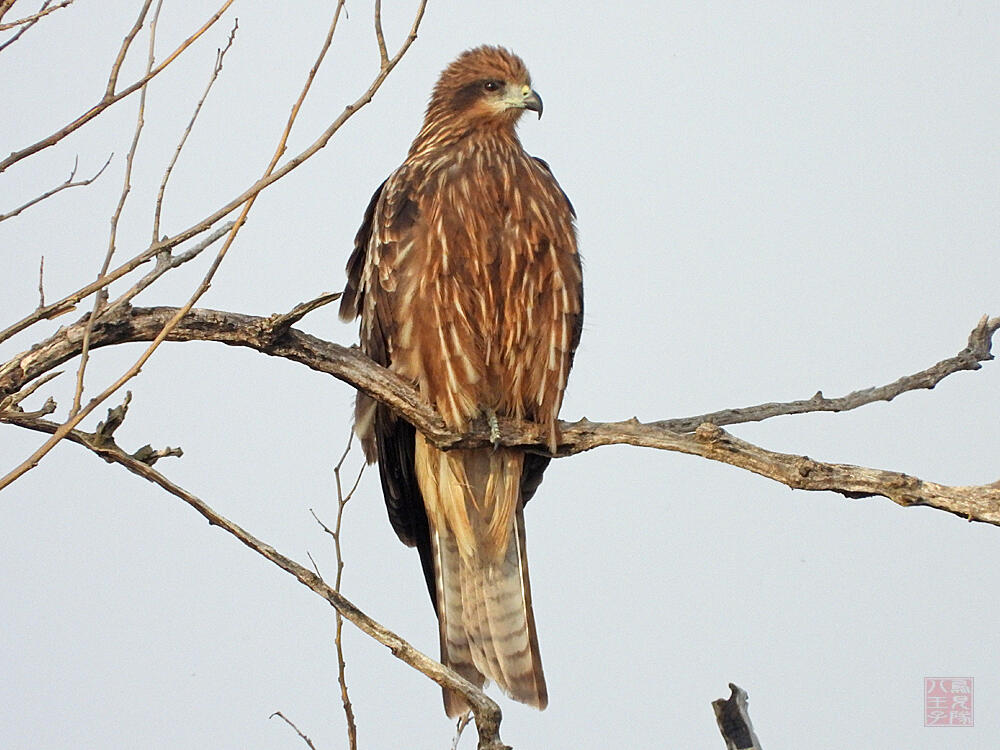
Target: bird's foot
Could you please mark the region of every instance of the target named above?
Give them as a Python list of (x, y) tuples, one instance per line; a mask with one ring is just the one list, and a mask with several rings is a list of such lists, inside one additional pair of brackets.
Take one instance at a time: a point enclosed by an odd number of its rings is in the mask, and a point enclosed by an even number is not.
[(487, 422), (489, 427), (490, 439), (494, 449), (495, 450), (500, 447), (501, 435), (500, 429), (496, 414), (493, 410), (487, 410), (486, 413)]

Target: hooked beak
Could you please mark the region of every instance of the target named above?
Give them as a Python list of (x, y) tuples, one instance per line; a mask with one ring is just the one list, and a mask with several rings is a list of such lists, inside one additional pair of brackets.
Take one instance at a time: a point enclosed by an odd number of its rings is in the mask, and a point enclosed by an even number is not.
[(518, 87), (514, 84), (508, 84), (505, 95), (501, 101), (501, 107), (505, 109), (516, 109), (520, 110), (525, 109), (537, 112), (540, 119), (543, 107), (541, 97), (529, 85), (523, 85)]
[(541, 98), (537, 92), (525, 86), (526, 91), (523, 97), (523, 104), (524, 108), (538, 113), (538, 118), (541, 118), (543, 110), (543, 103)]

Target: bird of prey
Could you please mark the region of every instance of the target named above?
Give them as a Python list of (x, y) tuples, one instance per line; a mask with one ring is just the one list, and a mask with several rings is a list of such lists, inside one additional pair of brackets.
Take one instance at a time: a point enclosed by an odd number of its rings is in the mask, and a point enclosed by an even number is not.
[[(524, 152), (514, 128), (526, 109), (542, 114), (542, 102), (521, 59), (502, 47), (483, 46), (464, 52), (441, 73), (427, 108), (424, 123), (401, 166), (377, 189), (369, 204), (347, 266), (348, 280), (339, 311), (344, 321), (361, 316), (361, 347), (368, 356), (414, 384), (454, 431), (466, 431), (476, 420), (485, 420), (497, 435), (497, 416), (543, 424), (551, 451), (558, 445), (557, 417), (582, 325), (582, 272), (576, 244), (574, 210), (545, 162)], [(441, 660), (477, 686), (491, 679), (511, 698), (543, 709), (547, 696), (533, 616), (526, 554), (523, 507), (538, 487), (550, 458), (518, 448), (494, 447), (440, 451), (391, 410), (359, 392), (354, 423), (369, 462), (377, 461), (390, 522), (403, 543), (417, 547), (439, 623)], [(469, 708), (461, 696), (445, 689), (445, 711), (453, 718)]]

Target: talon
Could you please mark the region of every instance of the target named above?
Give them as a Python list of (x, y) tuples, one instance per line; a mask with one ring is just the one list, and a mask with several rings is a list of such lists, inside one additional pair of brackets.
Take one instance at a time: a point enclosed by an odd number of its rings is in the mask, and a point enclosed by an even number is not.
[(495, 450), (500, 447), (501, 434), (497, 418), (495, 412), (492, 410), (487, 410), (486, 415), (490, 433), (490, 440)]

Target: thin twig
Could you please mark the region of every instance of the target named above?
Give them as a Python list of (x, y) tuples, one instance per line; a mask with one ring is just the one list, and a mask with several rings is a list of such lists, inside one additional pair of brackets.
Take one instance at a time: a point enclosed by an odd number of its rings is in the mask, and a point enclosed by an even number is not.
[[(127, 155), (122, 188), (116, 208), (111, 218), (107, 252), (97, 275), (98, 279), (106, 275), (116, 248), (117, 228), (128, 196), (131, 190), (131, 178), (134, 161), (143, 128), (146, 99), (148, 88), (145, 84), (141, 89), (132, 141)], [(103, 287), (95, 296), (91, 314), (84, 332), (80, 363), (78, 367), (76, 383), (70, 415), (74, 415), (79, 411), (84, 387), (84, 378), (89, 359), (90, 336), (93, 324), (107, 300), (107, 288)], [(163, 0), (159, 0), (150, 22), (146, 74), (150, 73), (155, 61), (155, 45), (157, 25)], [(120, 52), (120, 59), (116, 61), (116, 70), (138, 29), (133, 28), (130, 36)], [(145, 16), (145, 12), (149, 5), (147, 1), (140, 16), (140, 22)]]
[(45, 384), (62, 374), (62, 371), (53, 371), (38, 379), (22, 390), (7, 396), (0, 400), (0, 412), (9, 410), (16, 407)]
[(44, 286), (44, 254), (40, 258), (38, 280), (39, 303), (39, 307), (45, 307)]
[(119, 74), (130, 47), (135, 38), (143, 26), (153, 0), (145, 0), (133, 25), (123, 40), (111, 68), (105, 90), (105, 98), (114, 94)]
[(214, 84), (222, 70), (224, 57), (233, 44), (238, 27), (238, 19), (235, 19), (225, 47), (217, 50), (216, 61), (211, 75), (204, 91), (196, 106), (187, 126), (162, 177), (155, 204), (152, 234), (152, 242), (156, 243), (159, 238), (159, 234), (162, 205), (167, 184), (184, 146), (190, 134), (206, 100)]
[[(150, 260), (168, 254), (169, 250), (182, 242), (182, 238), (177, 236), (157, 243), (112, 271), (57, 301), (38, 308), (28, 315), (0, 331), (0, 343), (42, 320), (52, 319), (73, 311), (77, 303), (129, 273)], [(203, 249), (220, 239), (213, 234), (209, 239), (198, 244), (194, 247)], [(188, 239), (209, 229), (211, 224), (199, 228), (197, 232), (189, 232), (184, 239)], [(224, 234), (234, 226), (232, 222), (226, 224)]]
[(112, 153), (102, 167), (90, 178), (82, 180), (74, 181), (78, 163), (78, 158), (74, 160), (74, 165), (69, 177), (62, 183), (56, 187), (29, 201), (15, 209), (5, 214), (0, 214), (0, 222), (16, 216), (25, 210), (64, 190), (71, 188), (85, 186), (89, 185), (101, 176), (110, 163), (113, 156)]
[(109, 304), (104, 310), (104, 314), (110, 314), (122, 306), (128, 305), (137, 295), (150, 286), (166, 273), (199, 256), (203, 251), (228, 234), (234, 226), (234, 222), (227, 222), (216, 229), (201, 241), (184, 252), (177, 255), (172, 255), (169, 250), (158, 255), (154, 268), (141, 278), (129, 289)]
[[(50, 147), (98, 116), (109, 107), (132, 94), (158, 75), (209, 29), (235, 0), (226, 0), (223, 4), (201, 27), (182, 42), (162, 62), (146, 75), (120, 91), (109, 93), (107, 89), (100, 100), (88, 110), (66, 125), (48, 136), (30, 145), (12, 153), (0, 161), (0, 173), (12, 165), (40, 151)], [(109, 87), (115, 85), (121, 63), (116, 60), (109, 78)], [(147, 8), (151, 0), (147, 0)]]
[(45, 16), (71, 4), (76, 0), (64, 0), (55, 6), (47, 7), (51, 1), (44, 3), (41, 9), (37, 12), (33, 14), (15, 21), (6, 23), (0, 23), (0, 32), (7, 31), (19, 26), (32, 25)]
[(842, 412), (880, 401), (890, 401), (902, 393), (919, 389), (933, 389), (945, 376), (961, 370), (979, 369), (981, 362), (992, 360), (991, 347), (992, 336), (1000, 326), (1000, 318), (991, 319), (984, 315), (970, 334), (966, 348), (956, 355), (941, 361), (924, 370), (911, 375), (907, 375), (889, 384), (858, 390), (841, 397), (831, 398), (824, 397), (822, 391), (818, 391), (809, 399), (780, 403), (768, 403), (747, 407), (725, 410), (689, 417), (660, 421), (651, 424), (677, 432), (691, 432), (701, 424), (707, 422), (719, 425), (729, 425), (760, 421), (778, 416), (817, 412)]
[(380, 65), (384, 67), (389, 62), (388, 54), (383, 32), (381, 17), (381, 0), (375, 0), (374, 11), (374, 22), (375, 32), (380, 58)]
[[(341, 588), (344, 565), (341, 542), (341, 533), (344, 510), (359, 484), (365, 468), (364, 462), (350, 490), (345, 495), (341, 477), (341, 470), (351, 450), (353, 439), (353, 431), (350, 431), (346, 448), (334, 469), (338, 506), (335, 526), (332, 530), (318, 518), (314, 511), (310, 510), (314, 518), (326, 532), (333, 538), (337, 564), (337, 568), (334, 587), (337, 592), (341, 592)], [(337, 611), (335, 642), (338, 659), (338, 676), (350, 750), (357, 750), (357, 732), (355, 718), (348, 691), (342, 636), (343, 632), (343, 618)]]
[(282, 712), (279, 711), (272, 714), (269, 718), (273, 718), (276, 716), (280, 718), (293, 729), (311, 750), (317, 750), (309, 737), (299, 730), (297, 726), (286, 717), (284, 716)]

